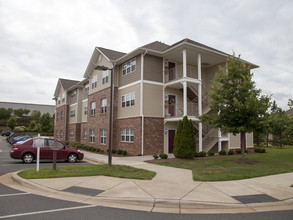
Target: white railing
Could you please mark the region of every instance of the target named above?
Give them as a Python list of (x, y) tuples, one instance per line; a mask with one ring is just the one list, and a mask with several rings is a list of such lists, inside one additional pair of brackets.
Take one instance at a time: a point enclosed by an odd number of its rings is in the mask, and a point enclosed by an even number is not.
[[(165, 71), (165, 83), (177, 80), (183, 78), (183, 65), (178, 65), (178, 66), (173, 68), (167, 69)], [(187, 65), (187, 77), (193, 78), (196, 79), (198, 78), (198, 75), (197, 68), (193, 66)]]

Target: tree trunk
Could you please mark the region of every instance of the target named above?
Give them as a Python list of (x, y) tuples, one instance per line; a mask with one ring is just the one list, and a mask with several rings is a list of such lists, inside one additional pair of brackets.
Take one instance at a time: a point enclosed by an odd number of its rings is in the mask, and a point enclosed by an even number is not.
[(241, 150), (242, 158), (240, 159), (244, 160), (245, 158), (245, 151), (246, 147), (245, 134), (246, 133), (242, 132), (240, 133), (241, 145)]

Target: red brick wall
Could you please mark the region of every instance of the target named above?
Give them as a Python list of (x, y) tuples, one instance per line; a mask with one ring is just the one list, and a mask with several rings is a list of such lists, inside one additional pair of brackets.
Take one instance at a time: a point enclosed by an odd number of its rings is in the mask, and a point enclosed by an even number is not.
[[(58, 129), (58, 139), (65, 141), (63, 140), (65, 140), (66, 132), (66, 123), (65, 118), (66, 120), (65, 113), (66, 115), (65, 109), (66, 111), (66, 105), (62, 105), (64, 106), (61, 106), (57, 108), (56, 109), (55, 117), (57, 117), (57, 113), (59, 113), (59, 118), (58, 122), (57, 120), (55, 121), (54, 130), (54, 136), (56, 139), (56, 133)], [(63, 138), (60, 138), (60, 130), (64, 131), (63, 132)], [(61, 120), (61, 112), (63, 112), (63, 120)]]
[(164, 152), (164, 119), (162, 118), (155, 118), (145, 117), (144, 120), (144, 155), (148, 155), (159, 154)]
[[(80, 132), (80, 143), (86, 145), (88, 145), (89, 141), (89, 130), (87, 124), (88, 123), (81, 123)], [(87, 129), (87, 138), (85, 139), (83, 139), (83, 129)]]
[[(70, 142), (80, 142), (80, 133), (81, 125), (80, 123), (76, 123), (74, 124), (69, 124), (68, 127), (67, 140)], [(73, 130), (74, 135), (73, 138), (71, 138), (69, 132), (70, 134), (70, 130)]]

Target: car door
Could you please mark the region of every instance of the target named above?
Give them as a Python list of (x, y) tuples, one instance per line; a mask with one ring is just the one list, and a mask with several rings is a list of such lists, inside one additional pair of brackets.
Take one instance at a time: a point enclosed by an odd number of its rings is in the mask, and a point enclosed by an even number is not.
[(51, 139), (44, 139), (44, 147), (40, 148), (40, 158), (43, 159), (52, 159), (53, 157), (53, 151), (51, 149), (49, 144), (51, 144), (49, 143), (55, 141)]

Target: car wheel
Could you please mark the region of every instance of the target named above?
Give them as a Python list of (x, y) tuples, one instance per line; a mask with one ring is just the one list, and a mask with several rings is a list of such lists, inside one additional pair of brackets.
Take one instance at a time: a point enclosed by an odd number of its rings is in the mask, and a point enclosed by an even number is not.
[(68, 158), (68, 162), (73, 163), (77, 161), (77, 155), (74, 153), (70, 153), (72, 154), (69, 154)]
[(27, 154), (24, 154), (22, 158), (24, 163), (28, 164), (33, 162), (34, 158), (33, 154), (29, 153), (25, 153)]

